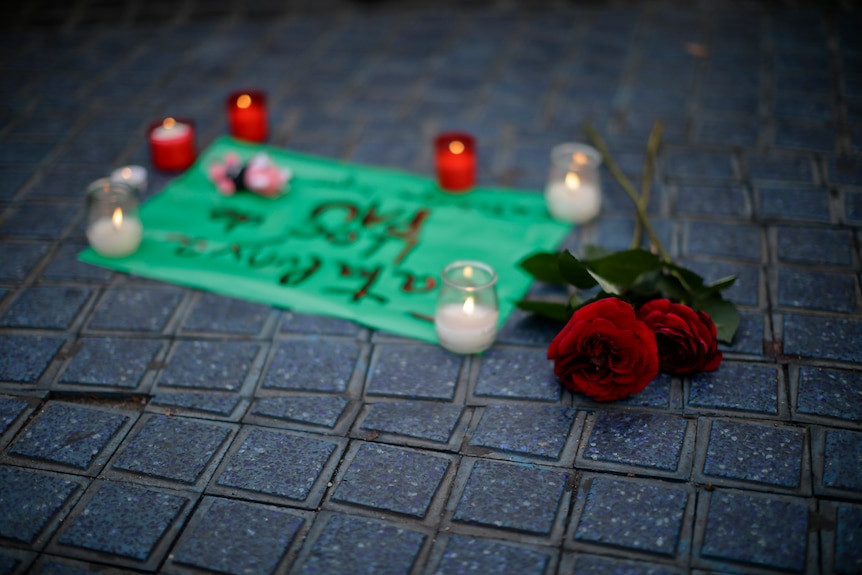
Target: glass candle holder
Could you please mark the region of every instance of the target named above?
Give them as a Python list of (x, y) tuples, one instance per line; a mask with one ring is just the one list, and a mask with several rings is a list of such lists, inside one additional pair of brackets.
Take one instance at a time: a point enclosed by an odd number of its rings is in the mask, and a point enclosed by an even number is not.
[(477, 164), (475, 139), (469, 134), (458, 132), (451, 132), (438, 135), (435, 139), (435, 162), (439, 186), (445, 191), (457, 193), (463, 193), (472, 189), (475, 183), (476, 169)]
[(545, 200), (549, 211), (555, 219), (576, 224), (585, 223), (596, 217), (601, 210), (602, 194), (599, 167), (602, 161), (600, 153), (594, 148), (588, 145), (579, 143), (562, 143), (552, 149), (550, 170), (545, 190)]
[(125, 182), (102, 178), (91, 183), (87, 189), (87, 203), (88, 221), (86, 233), (90, 246), (99, 254), (108, 257), (122, 257), (134, 253), (138, 248), (142, 239), (143, 227), (138, 215), (139, 201), (135, 190)]
[(446, 266), (442, 272), (442, 283), (439, 291), (434, 320), (436, 333), (441, 346), (455, 353), (466, 354), (479, 353), (489, 348), (496, 338), (499, 315), (496, 287), (497, 276), (493, 268), (481, 262), (471, 261), (456, 261)]

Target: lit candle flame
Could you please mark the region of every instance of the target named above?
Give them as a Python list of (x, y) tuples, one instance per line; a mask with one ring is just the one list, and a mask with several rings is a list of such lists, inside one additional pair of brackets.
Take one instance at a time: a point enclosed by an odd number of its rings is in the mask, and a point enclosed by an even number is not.
[(576, 173), (572, 172), (568, 172), (565, 178), (565, 183), (568, 188), (572, 190), (577, 190), (580, 186), (580, 178)]
[(460, 141), (456, 140), (449, 143), (449, 151), (456, 155), (463, 153), (465, 149), (465, 145)]
[(121, 171), (121, 177), (125, 180), (130, 180), (132, 176), (132, 172), (131, 168), (127, 167), (123, 167)]
[(162, 124), (163, 128), (167, 129), (168, 130), (172, 129), (176, 124), (176, 120), (171, 117), (167, 117), (169, 118), (165, 118)]
[(117, 207), (114, 211), (112, 217), (112, 222), (115, 229), (119, 229), (122, 225), (123, 221), (123, 213), (121, 208)]
[(463, 310), (466, 315), (472, 315), (474, 311), (475, 306), (474, 302), (474, 298), (471, 296), (464, 301)]
[(243, 94), (238, 97), (236, 101), (236, 105), (238, 108), (245, 109), (250, 107), (252, 100), (251, 96), (247, 94)]
[(586, 165), (589, 161), (588, 157), (584, 153), (580, 152), (573, 153), (573, 159), (576, 164), (581, 165)]
[(465, 278), (472, 278), (473, 276), (473, 270), (472, 266), (469, 266), (469, 265), (464, 267), (463, 273)]

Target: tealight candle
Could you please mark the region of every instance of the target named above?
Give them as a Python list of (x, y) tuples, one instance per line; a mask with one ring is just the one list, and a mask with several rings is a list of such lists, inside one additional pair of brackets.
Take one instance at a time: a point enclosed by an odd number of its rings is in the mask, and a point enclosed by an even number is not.
[(556, 219), (571, 223), (585, 223), (596, 217), (600, 211), (602, 196), (600, 176), (598, 169), (601, 162), (601, 156), (597, 150), (588, 145), (576, 143), (565, 143), (554, 147), (551, 154), (551, 167), (545, 190), (545, 199), (549, 212)]
[(139, 195), (147, 189), (147, 171), (143, 166), (137, 165), (131, 165), (116, 169), (110, 176), (111, 180), (123, 182), (134, 188)]
[(456, 261), (445, 267), (442, 273), (442, 283), (438, 297), (434, 320), (436, 333), (441, 346), (450, 351), (462, 354), (480, 353), (491, 347), (496, 337), (498, 327), (499, 315), (495, 285), (497, 277), (493, 269), (485, 263), (470, 261)]
[(435, 149), (436, 167), (439, 186), (444, 190), (452, 192), (466, 192), (474, 186), (477, 162), (476, 158), (475, 141), (473, 137), (464, 133), (453, 132), (439, 135), (435, 140)]
[(193, 125), (188, 121), (182, 121), (169, 117), (151, 125), (148, 133), (152, 162), (157, 169), (168, 171), (180, 171), (190, 167), (196, 158), (195, 137)]
[(142, 240), (143, 228), (138, 215), (138, 201), (134, 189), (126, 183), (105, 178), (101, 178), (91, 183), (87, 188), (88, 220), (86, 235), (92, 248), (101, 255), (108, 257), (123, 257), (136, 252)]
[(260, 91), (241, 91), (230, 94), (226, 104), (227, 108), (228, 120), (231, 135), (236, 138), (254, 142), (264, 142), (268, 136), (268, 124), (266, 102), (266, 94)]

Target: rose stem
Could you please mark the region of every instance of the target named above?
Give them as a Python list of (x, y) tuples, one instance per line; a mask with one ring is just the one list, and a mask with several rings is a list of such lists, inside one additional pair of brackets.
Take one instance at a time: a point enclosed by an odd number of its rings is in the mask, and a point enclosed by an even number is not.
[(636, 209), (637, 217), (650, 239), (651, 244), (655, 247), (662, 259), (667, 262), (672, 261), (658, 238), (649, 222), (645, 209), (641, 205), (637, 193), (628, 178), (623, 174), (610, 154), (601, 136), (593, 129), (591, 125), (587, 124), (584, 128), (590, 138), (603, 157), (604, 161), (612, 175), (622, 187), (634, 204)]
[[(656, 156), (664, 127), (661, 120), (656, 120), (653, 125), (648, 141), (642, 174), (641, 191), (639, 202), (640, 209), (645, 211), (648, 205), (651, 191), (651, 185)], [(638, 218), (635, 222), (635, 227), (631, 247), (633, 249), (640, 247), (642, 232), (641, 220)]]

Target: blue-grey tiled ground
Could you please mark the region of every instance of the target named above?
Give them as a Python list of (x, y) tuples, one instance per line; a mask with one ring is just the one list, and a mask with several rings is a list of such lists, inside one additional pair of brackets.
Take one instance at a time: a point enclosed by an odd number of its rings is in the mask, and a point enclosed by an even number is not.
[[(0, 575), (110, 573), (573, 574), (862, 573), (862, 9), (854, 2), (744, 1), (388, 0), (103, 2), (34, 0), (7, 7), (0, 22), (0, 522)], [(432, 175), (430, 142), (440, 130), (462, 129), (478, 137), (480, 183), (542, 191), (553, 145), (584, 138), (585, 121), (603, 134), (625, 175), (639, 183), (647, 136), (657, 118), (666, 125), (648, 207), (657, 233), (676, 259), (711, 281), (735, 274), (738, 281), (726, 293), (741, 309), (741, 326), (718, 371), (682, 378), (662, 375), (638, 395), (607, 405), (562, 390), (544, 354), (559, 325), (515, 311), (487, 353), (467, 357), (340, 320), (238, 300), (94, 267), (76, 260), (85, 244), (83, 191), (89, 182), (131, 162), (149, 167), (148, 199), (176, 176), (152, 169), (143, 132), (152, 119), (168, 113), (195, 119), (201, 148), (225, 132), (223, 98), (237, 87), (258, 87), (268, 93), (273, 144), (287, 149)], [(614, 250), (628, 247), (635, 224), (630, 201), (608, 171), (603, 169), (604, 205), (598, 220), (574, 230), (564, 245), (576, 252), (593, 242)]]

